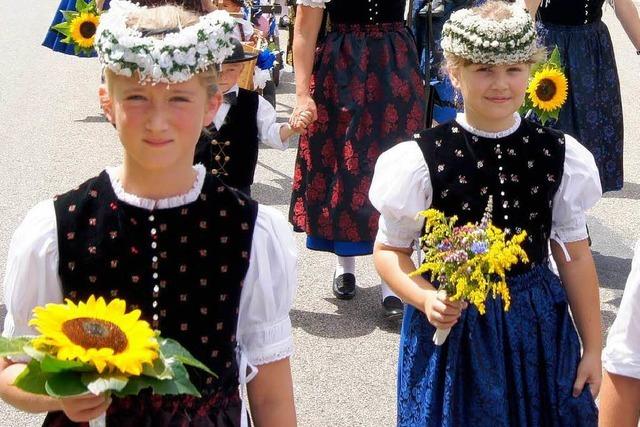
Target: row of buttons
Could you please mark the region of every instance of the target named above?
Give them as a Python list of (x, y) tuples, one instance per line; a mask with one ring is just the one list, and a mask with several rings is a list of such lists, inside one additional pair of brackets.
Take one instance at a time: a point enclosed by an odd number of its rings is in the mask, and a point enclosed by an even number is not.
[[(158, 328), (159, 318), (157, 311), (158, 304), (158, 300), (160, 288), (157, 281), (159, 277), (159, 275), (157, 271), (152, 272), (153, 284), (153, 298), (152, 302), (153, 312), (152, 310), (153, 327)], [(155, 252), (158, 248), (157, 237), (157, 229), (153, 225), (150, 232), (152, 239), (151, 247)], [(154, 252), (152, 259), (152, 269), (154, 270), (158, 270), (158, 258), (157, 253)], [(147, 219), (152, 223), (154, 223), (155, 219), (154, 215), (152, 213)]]
[(368, 0), (369, 6), (369, 21), (373, 22), (376, 17), (377, 17), (378, 13), (378, 4), (377, 2), (373, 3), (374, 0)]
[[(495, 151), (497, 155), (497, 159), (500, 160), (502, 159), (502, 155), (501, 146), (500, 144), (496, 144), (496, 148)], [(505, 199), (505, 201), (501, 201), (500, 205), (506, 210), (508, 205), (508, 203)], [(502, 176), (502, 173), (499, 180), (501, 185), (504, 185), (506, 181), (506, 178)], [(503, 171), (503, 166), (499, 163), (498, 169), (499, 171)], [(509, 218), (508, 214), (503, 215), (504, 220), (508, 220)], [(500, 194), (503, 198), (505, 195), (505, 191), (501, 191)]]

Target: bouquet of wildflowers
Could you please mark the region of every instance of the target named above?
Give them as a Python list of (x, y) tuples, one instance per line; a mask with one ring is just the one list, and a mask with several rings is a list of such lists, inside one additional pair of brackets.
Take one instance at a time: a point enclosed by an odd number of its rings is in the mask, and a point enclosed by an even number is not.
[[(511, 267), (519, 262), (528, 262), (527, 256), (521, 245), (526, 237), (526, 230), (507, 239), (504, 231), (491, 224), (492, 199), (490, 197), (488, 205), (480, 223), (456, 226), (457, 216), (447, 218), (442, 212), (435, 209), (430, 209), (417, 214), (426, 218), (425, 233), (420, 240), (421, 247), (424, 254), (424, 263), (410, 276), (429, 274), (431, 281), (438, 283), (438, 290), (445, 293), (452, 301), (463, 300), (475, 306), (481, 314), (485, 314), (485, 301), (490, 295), (494, 298), (501, 296), (505, 311), (509, 310), (510, 296), (506, 281), (506, 273)], [(443, 345), (451, 329), (438, 329), (433, 338), (435, 345)]]
[[(0, 338), (0, 357), (31, 357), (24, 371), (17, 378), (14, 385), (27, 392), (61, 398), (87, 394), (111, 393), (117, 396), (136, 395), (143, 389), (151, 388), (155, 394), (186, 394), (201, 396), (190, 380), (185, 365), (195, 367), (214, 375), (206, 366), (197, 360), (176, 341), (160, 337), (160, 333), (151, 329), (148, 323), (140, 319), (140, 310), (126, 311), (125, 300), (115, 299), (107, 304), (103, 298), (95, 298), (92, 294), (87, 301), (76, 304), (69, 300), (64, 304), (48, 304), (44, 307), (36, 307), (30, 325), (35, 327), (41, 335), (34, 337)], [(92, 421), (91, 426), (105, 425), (103, 417)]]

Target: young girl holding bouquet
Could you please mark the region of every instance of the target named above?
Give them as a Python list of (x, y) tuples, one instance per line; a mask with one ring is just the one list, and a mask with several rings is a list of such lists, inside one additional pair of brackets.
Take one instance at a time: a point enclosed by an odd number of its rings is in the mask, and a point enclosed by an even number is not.
[[(289, 313), (295, 287), (295, 255), (293, 238), (284, 219), (272, 209), (261, 206), (217, 179), (200, 165), (192, 166), (195, 147), (202, 129), (211, 123), (222, 100), (216, 84), (216, 68), (231, 51), (232, 19), (223, 11), (200, 17), (173, 5), (146, 9), (123, 1), (111, 0), (111, 9), (103, 15), (96, 37), (96, 49), (107, 79), (99, 94), (106, 117), (114, 124), (124, 149), (123, 166), (108, 168), (76, 189), (33, 207), (16, 231), (9, 251), (5, 281), (6, 316), (4, 331), (5, 336), (34, 335), (28, 323), (34, 307), (63, 300), (86, 301), (90, 295), (125, 299), (128, 309), (140, 309), (145, 320), (166, 337), (176, 339), (217, 376), (191, 371), (190, 378), (203, 397), (151, 395), (148, 388), (135, 397), (121, 398), (89, 395), (78, 398), (57, 399), (23, 392), (12, 384), (26, 365), (3, 359), (0, 363), (0, 396), (11, 405), (28, 412), (47, 412), (46, 426), (76, 426), (107, 411), (107, 426), (248, 426), (241, 388), (246, 383), (254, 421), (261, 426), (292, 426), (296, 424), (289, 359), (293, 349)], [(80, 339), (63, 328), (70, 340)], [(100, 333), (88, 328), (86, 334)]]
[[(601, 382), (601, 332), (597, 276), (587, 241), (585, 211), (599, 200), (601, 191), (597, 169), (591, 154), (572, 137), (521, 119), (517, 112), (524, 99), (531, 65), (545, 53), (537, 46), (534, 24), (528, 13), (519, 6), (491, 0), (480, 7), (455, 12), (444, 27), (442, 43), (451, 80), (464, 98), (464, 112), (451, 122), (423, 132), (384, 153), (377, 162), (369, 199), (382, 214), (374, 254), (377, 271), (407, 304), (402, 330), (398, 375), (398, 426), (596, 426), (598, 410), (593, 403)], [(417, 213), (430, 207), (459, 218), (458, 224), (479, 222), (491, 196), (493, 224), (505, 231), (508, 237), (526, 230), (528, 236), (523, 245), (530, 261), (512, 267), (507, 276), (511, 308), (505, 312), (503, 300), (487, 297), (485, 314), (481, 315), (475, 307), (443, 297), (426, 278), (408, 276), (415, 268), (411, 258), (413, 244), (420, 235), (423, 224), (415, 219)], [(435, 329), (452, 329), (443, 346), (432, 344)], [(549, 242), (560, 273), (559, 279), (548, 267)], [(583, 352), (569, 310), (569, 305), (583, 345)]]

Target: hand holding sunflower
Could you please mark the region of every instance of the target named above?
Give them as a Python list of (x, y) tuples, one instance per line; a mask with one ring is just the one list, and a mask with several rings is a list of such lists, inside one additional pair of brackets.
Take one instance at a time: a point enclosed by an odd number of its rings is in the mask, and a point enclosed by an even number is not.
[(36, 337), (0, 338), (0, 357), (30, 356), (31, 360), (16, 380), (15, 385), (24, 391), (60, 398), (93, 394), (111, 393), (118, 396), (135, 395), (144, 388), (151, 388), (155, 394), (186, 394), (201, 396), (189, 379), (185, 364), (213, 374), (206, 366), (197, 360), (176, 341), (160, 337), (158, 331), (153, 331), (147, 322), (140, 319), (140, 310), (126, 311), (126, 302), (117, 298), (108, 303), (101, 297), (96, 299), (92, 294), (87, 301), (76, 304), (69, 300), (64, 304), (48, 304), (34, 309), (34, 317), (30, 323), (41, 335)]
[(544, 125), (551, 119), (558, 119), (559, 114), (562, 107), (566, 101), (568, 94), (568, 84), (567, 79), (562, 69), (560, 54), (558, 48), (556, 47), (547, 61), (532, 67), (530, 81), (526, 93), (524, 105), (520, 109), (521, 114), (527, 115), (533, 112), (541, 123)]

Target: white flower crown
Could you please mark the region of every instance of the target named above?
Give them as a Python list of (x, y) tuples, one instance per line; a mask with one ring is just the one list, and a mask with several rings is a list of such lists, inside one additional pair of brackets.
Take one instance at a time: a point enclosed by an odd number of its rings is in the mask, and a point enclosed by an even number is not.
[(444, 52), (469, 60), (474, 63), (491, 64), (504, 64), (525, 62), (531, 59), (538, 49), (537, 38), (533, 20), (527, 11), (517, 4), (505, 4), (504, 6), (511, 11), (511, 17), (498, 21), (480, 16), (475, 8), (469, 9), (462, 9), (453, 13), (450, 18), (443, 26), (441, 45)]
[(116, 74), (129, 77), (137, 72), (142, 83), (177, 83), (187, 81), (196, 74), (221, 63), (234, 50), (230, 40), (233, 34), (234, 20), (225, 11), (216, 11), (201, 17), (196, 24), (180, 29), (176, 32), (167, 32), (162, 39), (146, 35), (138, 29), (127, 27), (128, 15), (144, 7), (122, 0), (111, 0), (110, 9), (102, 15), (97, 31), (95, 46), (99, 59), (103, 66)]

